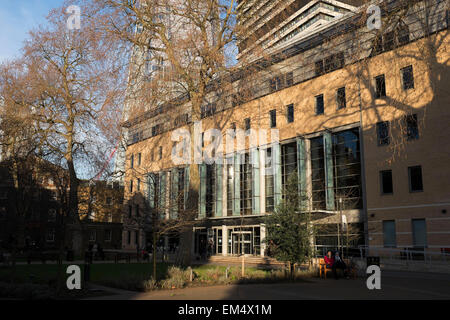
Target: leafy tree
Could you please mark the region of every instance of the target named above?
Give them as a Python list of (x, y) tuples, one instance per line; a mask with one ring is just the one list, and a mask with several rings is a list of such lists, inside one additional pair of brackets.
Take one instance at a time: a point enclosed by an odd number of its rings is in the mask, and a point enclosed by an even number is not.
[(302, 264), (309, 261), (312, 255), (310, 216), (310, 212), (302, 209), (300, 204), (303, 197), (299, 194), (297, 178), (296, 174), (291, 174), (288, 179), (288, 182), (285, 188), (284, 197), (279, 206), (276, 207), (274, 213), (265, 219), (267, 231), (266, 242), (273, 257), (280, 261), (288, 263), (290, 272), (292, 264)]

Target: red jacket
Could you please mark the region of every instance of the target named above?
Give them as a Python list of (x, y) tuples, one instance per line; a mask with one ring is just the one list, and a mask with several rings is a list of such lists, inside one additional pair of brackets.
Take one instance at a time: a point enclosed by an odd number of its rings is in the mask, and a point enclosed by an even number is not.
[(334, 257), (328, 258), (328, 256), (325, 256), (324, 258), (325, 264), (329, 266), (333, 266), (334, 262)]

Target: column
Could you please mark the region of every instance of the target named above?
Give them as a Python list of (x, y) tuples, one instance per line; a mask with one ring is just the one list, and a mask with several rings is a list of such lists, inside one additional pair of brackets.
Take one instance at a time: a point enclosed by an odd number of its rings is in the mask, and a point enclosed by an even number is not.
[(266, 226), (265, 224), (261, 224), (260, 227), (260, 234), (261, 252), (261, 257), (264, 257), (264, 255), (266, 248), (265, 238), (266, 236)]
[(274, 172), (274, 205), (277, 206), (281, 203), (282, 195), (282, 185), (281, 164), (281, 147), (279, 143), (277, 143), (273, 145), (272, 150), (272, 164)]
[(223, 225), (222, 228), (222, 254), (223, 256), (227, 256), (228, 254), (228, 237), (227, 226)]

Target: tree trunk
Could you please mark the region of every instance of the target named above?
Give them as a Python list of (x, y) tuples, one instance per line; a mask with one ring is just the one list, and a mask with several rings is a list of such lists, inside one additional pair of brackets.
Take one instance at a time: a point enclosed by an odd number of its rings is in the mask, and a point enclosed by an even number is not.
[(156, 282), (157, 280), (157, 274), (156, 270), (157, 264), (157, 251), (156, 247), (157, 243), (157, 236), (155, 231), (153, 231), (153, 267), (153, 278)]

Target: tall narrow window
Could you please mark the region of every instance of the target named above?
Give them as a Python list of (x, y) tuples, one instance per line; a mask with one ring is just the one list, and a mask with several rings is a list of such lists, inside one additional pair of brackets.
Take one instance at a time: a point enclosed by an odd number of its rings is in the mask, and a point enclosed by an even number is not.
[(396, 243), (396, 231), (395, 220), (385, 220), (387, 221), (383, 221), (383, 237), (384, 247), (387, 247), (394, 248), (397, 246)]
[(338, 89), (336, 94), (337, 104), (337, 108), (340, 109), (346, 108), (346, 92), (345, 87), (343, 87)]
[(272, 152), (272, 148), (268, 148), (266, 149), (265, 160), (265, 194), (266, 200), (265, 198), (266, 206), (266, 212), (273, 212), (274, 208), (274, 168), (273, 164), (274, 162), (272, 157), (273, 153)]
[(414, 219), (413, 218), (412, 223), (413, 243), (414, 247), (421, 248), (423, 248), (427, 247), (427, 239), (426, 220), (424, 219)]
[(395, 45), (395, 32), (393, 31), (386, 33), (384, 37), (384, 50), (387, 51), (394, 49)]
[(133, 180), (131, 180), (130, 183), (129, 188), (129, 192), (132, 193), (133, 191)]
[(316, 102), (315, 111), (316, 115), (320, 115), (324, 113), (324, 98), (323, 94), (322, 94), (315, 97), (316, 98)]
[(291, 104), (287, 106), (287, 123), (293, 123), (294, 121), (294, 106), (295, 105)]
[(270, 128), (275, 128), (277, 126), (276, 119), (276, 110), (272, 110), (269, 112), (270, 118)]
[(377, 123), (377, 137), (378, 145), (380, 146), (387, 145), (391, 144), (390, 143), (389, 122), (385, 121), (386, 122), (381, 122)]
[(215, 207), (216, 181), (216, 166), (214, 165), (206, 165), (206, 201), (205, 205), (206, 209), (206, 216), (209, 217), (213, 217), (215, 213), (214, 211)]
[(292, 86), (293, 84), (293, 72), (289, 72), (285, 74), (286, 78), (286, 86)]
[(233, 158), (231, 158), (233, 157), (227, 158), (227, 216), (232, 216), (233, 214), (233, 208), (234, 188), (234, 171)]
[(142, 155), (140, 152), (138, 155), (138, 166), (140, 166), (142, 162)]
[(140, 191), (141, 187), (141, 181), (138, 177), (137, 182), (137, 191)]
[(378, 99), (386, 96), (385, 76), (386, 75), (380, 75), (375, 78), (375, 87), (376, 85), (375, 92), (375, 98), (377, 98)]
[(409, 66), (402, 69), (401, 70), (402, 80), (403, 88), (404, 90), (413, 89), (414, 87), (414, 82), (413, 67), (411, 66)]
[(159, 148), (159, 160), (162, 160), (163, 154), (163, 148), (161, 145)]
[(253, 192), (252, 191), (253, 187), (252, 174), (252, 166), (250, 161), (250, 157), (249, 153), (245, 153), (242, 158), (244, 162), (240, 166), (240, 191), (241, 211), (241, 215), (252, 215), (252, 196)]
[(409, 42), (410, 41), (409, 30), (408, 26), (405, 25), (400, 27), (397, 30), (397, 37), (398, 43), (399, 45), (403, 45)]
[(410, 192), (419, 192), (423, 191), (423, 190), (422, 170), (421, 166), (416, 166), (412, 167), (408, 167)]
[(130, 162), (130, 168), (133, 169), (134, 167), (134, 155), (131, 155)]
[(406, 130), (406, 134), (407, 140), (414, 140), (419, 139), (419, 132), (417, 114), (412, 114), (414, 115), (407, 115), (405, 119)]
[[(285, 198), (287, 194), (287, 188), (289, 184), (289, 180), (291, 176), (297, 174), (297, 142), (286, 144), (281, 146), (282, 158), (282, 186), (283, 188), (282, 193)], [(299, 186), (297, 184), (295, 187)]]
[(323, 137), (319, 137), (317, 138), (311, 139), (311, 162), (312, 184), (312, 196), (313, 210), (320, 210), (326, 208), (325, 195), (325, 179), (324, 156), (324, 150)]
[(251, 122), (250, 118), (246, 118), (245, 121), (245, 129), (246, 131), (251, 129)]
[(381, 188), (381, 193), (384, 194), (392, 194), (393, 192), (393, 187), (392, 170), (385, 170), (380, 172)]

